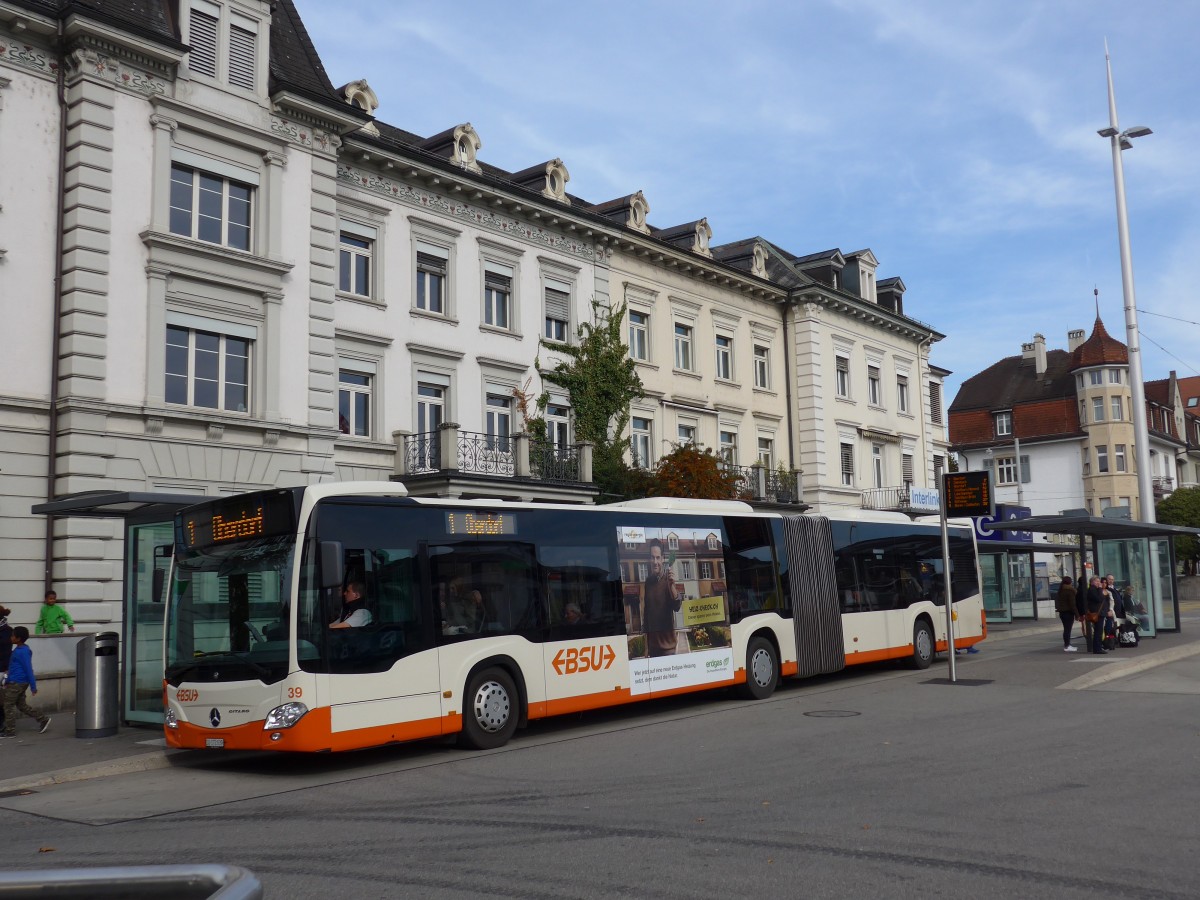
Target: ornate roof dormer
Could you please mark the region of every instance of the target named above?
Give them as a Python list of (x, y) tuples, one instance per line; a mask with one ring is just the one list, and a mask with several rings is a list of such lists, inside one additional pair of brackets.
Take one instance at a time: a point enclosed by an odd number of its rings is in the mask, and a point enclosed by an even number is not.
[[(351, 82), (338, 89), (338, 93), (343, 97), (348, 104), (361, 110), (372, 116), (379, 107), (379, 99), (364, 78)], [(359, 129), (378, 138), (380, 132), (373, 122), (368, 122)]]
[(596, 205), (590, 209), (595, 212), (607, 218), (618, 221), (627, 227), (649, 235), (652, 231), (647, 223), (647, 218), (650, 208), (643, 192), (639, 191), (634, 194)]
[(769, 256), (766, 246), (761, 242), (756, 242), (753, 249), (753, 260), (751, 270), (751, 274), (764, 279), (768, 277), (766, 264)]
[(534, 190), (539, 190), (542, 196), (569, 205), (570, 201), (566, 193), (566, 185), (570, 178), (569, 172), (561, 159), (557, 158), (515, 173), (512, 177), (513, 182)]
[(477, 173), (482, 171), (477, 159), (478, 152), (483, 145), (471, 123), (463, 123), (429, 138), (417, 145), (422, 149), (440, 155), (445, 154), (445, 158), (464, 169)]
[(712, 230), (705, 217), (699, 220), (670, 228), (654, 231), (655, 237), (699, 255), (712, 258), (713, 254), (710, 248), (710, 242), (712, 235)]

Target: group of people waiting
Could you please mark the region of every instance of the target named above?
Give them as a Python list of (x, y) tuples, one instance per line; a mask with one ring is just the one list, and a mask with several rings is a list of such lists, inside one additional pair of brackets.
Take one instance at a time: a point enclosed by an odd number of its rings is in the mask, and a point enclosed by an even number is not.
[(1117, 588), (1112, 573), (1102, 577), (1093, 575), (1086, 590), (1078, 590), (1070, 576), (1064, 576), (1058, 592), (1056, 607), (1063, 625), (1064, 652), (1078, 652), (1070, 642), (1075, 621), (1080, 622), (1088, 651), (1095, 654), (1106, 654), (1103, 644), (1106, 633), (1116, 634), (1122, 624), (1136, 624), (1131, 586), (1127, 585), (1124, 592)]
[[(12, 738), (16, 736), (16, 724), (21, 716), (28, 716), (38, 723), (39, 733), (44, 733), (50, 725), (50, 717), (28, 703), (26, 699), (27, 691), (32, 697), (37, 695), (37, 683), (32, 660), (32, 649), (27, 645), (29, 630), (24, 625), (11, 626), (7, 620), (12, 611), (0, 604), (0, 695), (3, 701), (0, 717), (0, 738)], [(75, 632), (74, 620), (65, 609), (57, 604), (57, 595), (54, 590), (45, 591), (43, 606), (35, 627), (37, 634), (60, 634), (67, 630)]]

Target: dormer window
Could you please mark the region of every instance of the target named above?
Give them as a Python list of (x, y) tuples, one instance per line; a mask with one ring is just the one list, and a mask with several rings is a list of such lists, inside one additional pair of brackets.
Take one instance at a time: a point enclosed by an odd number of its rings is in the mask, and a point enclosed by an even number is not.
[(454, 128), (453, 139), (452, 161), (463, 168), (478, 173), (481, 169), (477, 161), (477, 155), (482, 146), (481, 140), (473, 127), (469, 122)]
[(188, 31), (185, 40), (189, 46), (188, 65), (192, 75), (217, 80), (242, 90), (253, 91), (258, 89), (258, 44), (260, 25), (258, 21), (207, 0), (191, 0), (187, 21)]
[(649, 204), (642, 192), (638, 191), (630, 199), (628, 218), (626, 223), (628, 227), (649, 234), (649, 227), (647, 223), (647, 217), (650, 210)]
[(994, 417), (994, 432), (996, 437), (1010, 436), (1013, 432), (1013, 420), (1011, 411), (996, 413)]

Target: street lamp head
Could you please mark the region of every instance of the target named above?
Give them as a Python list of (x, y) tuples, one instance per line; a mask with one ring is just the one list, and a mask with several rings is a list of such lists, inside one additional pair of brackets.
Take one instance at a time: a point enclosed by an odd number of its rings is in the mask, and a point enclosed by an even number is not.
[(1102, 137), (1106, 138), (1110, 138), (1118, 134), (1118, 130), (1115, 128), (1110, 126), (1099, 130), (1097, 133)]
[(1126, 135), (1121, 135), (1119, 139), (1119, 146), (1122, 151), (1130, 149), (1132, 147), (1132, 143)]
[(1128, 138), (1136, 138), (1152, 134), (1152, 130), (1148, 127), (1139, 125), (1127, 129), (1123, 131), (1122, 136)]

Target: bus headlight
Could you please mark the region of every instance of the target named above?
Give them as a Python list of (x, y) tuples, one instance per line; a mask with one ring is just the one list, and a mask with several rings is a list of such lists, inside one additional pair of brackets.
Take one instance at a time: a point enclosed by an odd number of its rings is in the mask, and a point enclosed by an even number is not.
[(172, 729), (178, 729), (179, 725), (177, 717), (173, 709), (168, 707), (164, 715), (164, 727)]
[(264, 725), (264, 730), (277, 730), (291, 728), (308, 712), (308, 707), (300, 702), (289, 702), (275, 708), (268, 713)]

